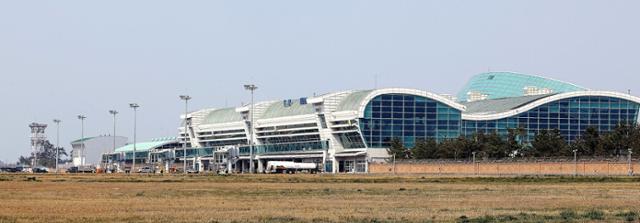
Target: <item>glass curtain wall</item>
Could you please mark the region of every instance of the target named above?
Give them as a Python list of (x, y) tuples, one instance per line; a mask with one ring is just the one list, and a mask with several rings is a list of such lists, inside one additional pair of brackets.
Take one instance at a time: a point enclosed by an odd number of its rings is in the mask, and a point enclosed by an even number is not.
[(367, 145), (372, 148), (382, 148), (389, 147), (389, 142), (394, 138), (398, 138), (403, 141), (404, 145), (409, 148), (414, 147), (416, 139), (425, 139), (430, 138), (440, 141), (449, 138), (455, 138), (460, 135), (461, 123), (461, 111), (451, 107), (441, 102), (428, 98), (419, 96), (402, 94), (386, 94), (375, 97), (366, 107), (364, 117), (360, 121), (360, 125), (362, 133)]
[(513, 117), (496, 120), (482, 121), (472, 121), (464, 120), (462, 130), (463, 134), (468, 137), (479, 131), (487, 133), (495, 132), (504, 137), (507, 136), (509, 128), (514, 129), (520, 127), (524, 128), (527, 132), (526, 141), (531, 141), (537, 132), (541, 130), (549, 130), (558, 129), (568, 142), (575, 141), (590, 125), (596, 128), (601, 132), (606, 132), (610, 131), (620, 124), (636, 124), (638, 117), (639, 104), (623, 99), (607, 97), (586, 96), (560, 100), (543, 105), (526, 112)]

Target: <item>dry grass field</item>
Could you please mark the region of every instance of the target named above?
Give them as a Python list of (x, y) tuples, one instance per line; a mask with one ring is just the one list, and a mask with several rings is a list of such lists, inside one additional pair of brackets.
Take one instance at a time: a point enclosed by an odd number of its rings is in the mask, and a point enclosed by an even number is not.
[(37, 175), (35, 181), (29, 178), (34, 175), (0, 175), (0, 222), (612, 222), (637, 221), (640, 204), (640, 178), (560, 177), (512, 177), (496, 178), (482, 177), (474, 178), (458, 177), (359, 175), (252, 175), (230, 176), (171, 176)]

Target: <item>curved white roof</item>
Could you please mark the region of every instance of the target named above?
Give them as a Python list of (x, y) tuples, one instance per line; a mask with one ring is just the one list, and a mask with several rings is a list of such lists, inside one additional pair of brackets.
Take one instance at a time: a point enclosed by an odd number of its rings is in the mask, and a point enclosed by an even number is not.
[(623, 99), (634, 102), (640, 104), (640, 98), (627, 94), (620, 93), (616, 92), (604, 91), (577, 91), (573, 92), (570, 92), (553, 95), (536, 100), (515, 109), (503, 112), (492, 114), (472, 114), (462, 113), (462, 120), (477, 120), (475, 121), (494, 120), (501, 119), (511, 117), (528, 111), (538, 107), (542, 105), (550, 103), (556, 101), (575, 97), (590, 96), (597, 96), (618, 98)]
[[(385, 94), (404, 94), (425, 97), (442, 103), (461, 111), (463, 120), (493, 120), (511, 117), (525, 112), (548, 103), (568, 98), (584, 96), (598, 96), (619, 98), (635, 102), (640, 104), (640, 98), (622, 93), (606, 91), (578, 91), (556, 94), (532, 96), (526, 96), (518, 98), (496, 99), (466, 103), (459, 103), (437, 94), (421, 90), (402, 88), (386, 88), (382, 89), (353, 91), (346, 91), (310, 98), (310, 104), (299, 104), (298, 100), (293, 100), (291, 106), (284, 106), (281, 101), (256, 102), (256, 119), (276, 119), (316, 113), (312, 104), (324, 102), (325, 106), (335, 106), (325, 112), (337, 114), (349, 114), (344, 117), (350, 118), (354, 116), (359, 117), (364, 117), (364, 112), (368, 103), (376, 97)], [(222, 123), (243, 121), (240, 112), (247, 111), (248, 106), (238, 108), (214, 109), (207, 111), (202, 124)]]
[(421, 90), (414, 89), (400, 88), (386, 88), (384, 89), (380, 89), (368, 91), (360, 97), (358, 97), (358, 100), (349, 101), (347, 105), (343, 107), (342, 106), (343, 110), (351, 109), (357, 111), (360, 117), (364, 117), (364, 112), (368, 103), (376, 97), (385, 94), (403, 94), (419, 96), (424, 97), (438, 101), (443, 103), (451, 107), (462, 111), (467, 110), (465, 106), (440, 95), (425, 91)]

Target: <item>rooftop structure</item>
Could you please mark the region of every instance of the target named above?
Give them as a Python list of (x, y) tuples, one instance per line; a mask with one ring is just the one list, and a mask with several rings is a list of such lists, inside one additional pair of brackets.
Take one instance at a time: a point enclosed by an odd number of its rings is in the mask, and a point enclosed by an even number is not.
[(510, 72), (489, 72), (476, 75), (472, 77), (458, 94), (457, 97), (459, 101), (468, 102), (489, 99), (495, 99), (511, 97), (516, 97), (534, 95), (571, 92), (576, 91), (584, 91), (588, 89), (569, 83), (539, 76), (522, 74)]

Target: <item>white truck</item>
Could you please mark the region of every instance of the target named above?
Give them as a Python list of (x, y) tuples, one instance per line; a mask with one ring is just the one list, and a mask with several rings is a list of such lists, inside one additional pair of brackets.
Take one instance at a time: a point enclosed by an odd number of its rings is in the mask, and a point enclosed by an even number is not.
[(265, 173), (287, 173), (292, 174), (298, 172), (306, 172), (314, 174), (319, 171), (319, 166), (315, 163), (299, 163), (288, 161), (268, 161), (266, 166)]

